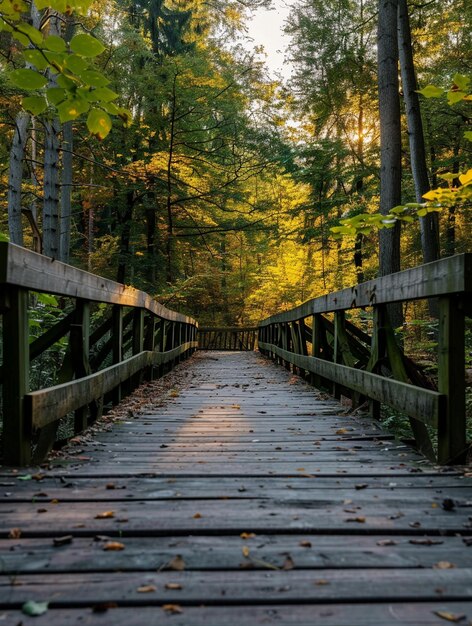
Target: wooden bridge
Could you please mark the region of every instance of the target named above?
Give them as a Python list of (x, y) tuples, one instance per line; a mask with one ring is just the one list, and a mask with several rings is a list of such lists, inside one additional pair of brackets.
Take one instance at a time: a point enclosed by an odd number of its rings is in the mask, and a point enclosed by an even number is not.
[[(260, 323), (257, 352), (226, 349), (196, 352), (197, 322), (161, 307), (144, 294), (7, 244), (0, 244), (1, 310), (3, 314), (3, 435), (5, 463), (0, 476), (0, 560), (1, 566), (0, 623), (44, 626), (177, 624), (184, 625), (280, 624), (348, 626), (467, 624), (472, 620), (472, 472), (464, 464), (467, 447), (464, 373), (465, 317), (470, 314), (472, 256), (462, 255), (377, 280), (315, 300)], [(389, 303), (436, 297), (439, 310), (437, 386), (402, 353), (388, 322)], [(28, 346), (27, 311), (32, 291), (53, 293), (74, 302), (64, 306), (64, 317)], [(29, 391), (29, 362), (66, 335), (68, 344), (55, 387)], [(417, 444), (433, 461), (381, 428), (376, 418), (381, 402), (409, 414)], [(22, 468), (48, 450), (59, 432), (73, 435), (68, 446), (40, 466)], [(348, 319), (345, 312), (361, 307), (372, 311), (372, 324), (361, 328)], [(111, 310), (90, 327), (90, 307), (100, 301)]]

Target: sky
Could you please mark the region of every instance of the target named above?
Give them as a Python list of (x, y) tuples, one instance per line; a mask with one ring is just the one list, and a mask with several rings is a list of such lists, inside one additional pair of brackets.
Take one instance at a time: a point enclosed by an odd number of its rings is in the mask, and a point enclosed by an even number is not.
[(252, 46), (263, 45), (267, 56), (266, 64), (274, 78), (277, 73), (281, 74), (283, 78), (287, 79), (290, 75), (290, 67), (288, 63), (284, 63), (284, 58), (289, 43), (289, 39), (282, 31), (283, 25), (285, 20), (288, 16), (290, 9), (285, 0), (272, 0), (272, 9), (259, 9), (255, 12), (253, 17), (248, 23), (248, 35), (253, 41)]

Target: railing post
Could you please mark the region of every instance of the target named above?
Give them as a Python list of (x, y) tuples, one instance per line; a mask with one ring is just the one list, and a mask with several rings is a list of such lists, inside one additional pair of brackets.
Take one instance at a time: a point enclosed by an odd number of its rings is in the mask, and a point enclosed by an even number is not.
[[(322, 332), (320, 316), (319, 314), (314, 314), (312, 318), (312, 356), (318, 358), (322, 358), (322, 343), (321, 332)], [(310, 374), (310, 381), (312, 385), (319, 389), (321, 388), (321, 377), (316, 374)]]
[[(385, 326), (386, 310), (385, 305), (373, 305), (373, 325), (371, 347), (371, 354), (368, 362), (366, 366), (366, 371), (375, 373), (378, 367), (379, 362), (385, 356), (386, 352)], [(369, 408), (371, 416), (375, 419), (379, 420), (381, 416), (381, 403), (376, 400), (369, 400)]]
[(463, 461), (466, 449), (465, 375), (465, 317), (462, 298), (452, 297), (439, 297), (439, 326), (438, 349), (438, 390), (447, 396), (447, 403), (445, 414), (440, 416), (438, 428), (438, 461), (443, 464)]
[[(151, 313), (150, 313), (145, 323), (146, 331), (145, 329), (144, 345), (144, 349), (151, 352), (155, 351), (156, 317)], [(152, 363), (148, 369), (148, 375), (149, 380), (154, 380), (154, 367)]]
[(25, 413), (24, 400), (25, 394), (29, 392), (29, 335), (28, 312), (28, 290), (14, 287), (6, 287), (5, 292), (5, 308), (3, 316), (3, 353), (4, 357), (3, 402), (3, 437), (4, 461), (6, 465), (29, 465), (31, 458), (31, 424)]
[[(144, 309), (140, 308), (133, 309), (132, 330), (132, 354), (136, 355), (142, 352), (144, 348)], [(137, 387), (142, 381), (143, 372), (138, 372), (130, 382), (131, 389)]]
[[(112, 311), (112, 361), (114, 365), (122, 361), (123, 355), (123, 308), (119, 305), (114, 305)], [(112, 401), (116, 406), (121, 400), (121, 385), (119, 385), (112, 391)]]
[[(341, 331), (344, 325), (345, 315), (345, 311), (336, 311), (334, 314), (334, 338), (333, 361), (335, 363), (341, 363), (342, 359)], [(333, 395), (336, 399), (340, 399), (341, 395), (340, 386), (334, 382), (333, 387)]]
[[(90, 302), (77, 298), (75, 310), (74, 319), (71, 324), (69, 341), (72, 367), (75, 378), (80, 378), (89, 375), (91, 372), (89, 358), (90, 354)], [(75, 434), (83, 431), (88, 425), (88, 406), (83, 406), (75, 411), (74, 418), (74, 430)]]

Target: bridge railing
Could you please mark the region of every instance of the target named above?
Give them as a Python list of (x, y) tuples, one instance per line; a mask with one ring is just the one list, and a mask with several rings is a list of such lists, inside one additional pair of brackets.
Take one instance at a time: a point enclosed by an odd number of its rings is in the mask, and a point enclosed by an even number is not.
[(234, 351), (254, 351), (256, 344), (258, 327), (199, 327), (198, 332), (198, 349), (203, 350)]
[[(2, 315), (3, 363), (0, 372), (3, 394), (3, 459), (7, 465), (24, 465), (42, 460), (54, 440), (59, 420), (73, 413), (73, 431), (78, 434), (101, 413), (104, 399), (117, 403), (147, 376), (160, 376), (197, 349), (197, 323), (191, 318), (166, 308), (141, 291), (75, 268), (3, 241), (0, 245), (0, 311)], [(31, 343), (28, 312), (32, 297), (31, 292), (52, 294), (67, 299), (68, 304), (61, 319)], [(63, 337), (68, 337), (67, 349), (58, 376), (60, 384), (30, 392), (30, 363)], [(91, 306), (94, 302), (110, 305), (110, 313), (91, 330)], [(36, 441), (34, 455), (32, 441)]]
[[(443, 464), (463, 461), (467, 450), (465, 391), (465, 317), (472, 315), (472, 254), (462, 254), (366, 282), (353, 287), (310, 300), (293, 309), (265, 319), (259, 326), (259, 351), (305, 377), (309, 377), (314, 385), (326, 388), (338, 397), (342, 394), (351, 397), (354, 407), (369, 399), (372, 413), (378, 417), (381, 403), (390, 406), (408, 416), (418, 448), (429, 457)], [(389, 320), (388, 306), (420, 299), (436, 299), (439, 313), (438, 325), (437, 386), (403, 353)], [(373, 314), (371, 335), (347, 319), (345, 313), (356, 309), (370, 309)], [(426, 425), (437, 431), (437, 452), (435, 452)]]

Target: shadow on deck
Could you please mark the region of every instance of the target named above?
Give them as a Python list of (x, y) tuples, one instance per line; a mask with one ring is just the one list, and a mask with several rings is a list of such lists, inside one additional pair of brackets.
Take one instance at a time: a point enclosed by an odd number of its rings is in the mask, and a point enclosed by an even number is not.
[[(345, 626), (433, 625), (472, 620), (472, 481), (460, 469), (438, 468), (379, 428), (377, 423), (362, 415), (346, 417), (340, 404), (255, 353), (199, 352), (171, 374), (175, 382), (162, 399), (151, 394), (162, 381), (146, 383), (147, 401), (140, 390), (127, 417), (109, 425), (110, 418), (101, 419), (94, 438), (80, 437), (49, 467), (38, 472), (4, 470), (0, 478), (2, 576), (0, 616), (6, 624), (57, 626), (112, 624), (118, 626), (159, 624), (186, 625), (283, 624)], [(50, 602), (47, 612), (34, 619), (20, 613), (23, 602)]]

